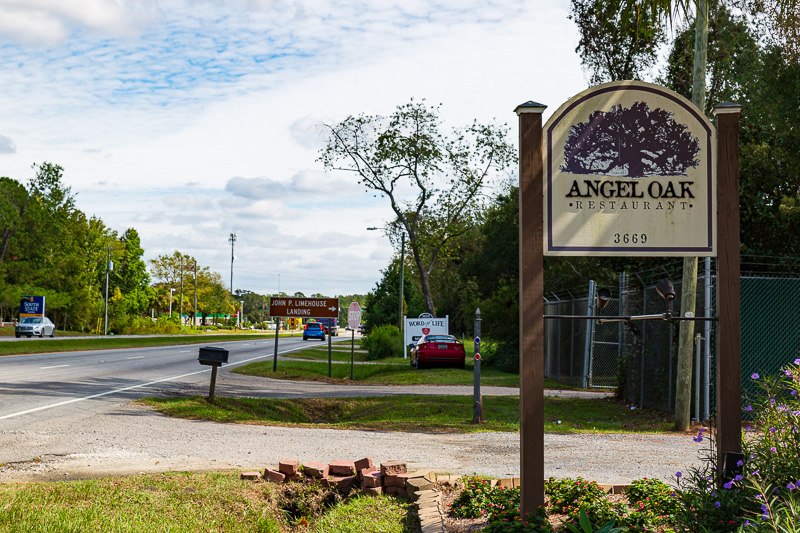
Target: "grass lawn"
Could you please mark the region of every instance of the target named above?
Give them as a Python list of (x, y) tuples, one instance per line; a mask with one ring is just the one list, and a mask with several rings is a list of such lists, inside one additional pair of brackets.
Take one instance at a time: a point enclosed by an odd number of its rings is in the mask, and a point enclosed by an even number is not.
[[(324, 361), (278, 360), (277, 372), (273, 372), (273, 361), (253, 363), (230, 370), (235, 373), (276, 379), (321, 381), (340, 384), (351, 383), (385, 385), (414, 385), (419, 384), (442, 385), (473, 385), (473, 374), (472, 361), (468, 361), (466, 370), (450, 368), (435, 368), (418, 370), (410, 366), (407, 361), (403, 363), (355, 364), (353, 381), (350, 380), (351, 365), (347, 364), (332, 364), (332, 378), (328, 378), (327, 351)], [(500, 386), (517, 387), (519, 383), (519, 375), (482, 367), (481, 372), (481, 384), (487, 386)], [(346, 359), (349, 363), (349, 352)]]
[(238, 473), (171, 473), (48, 483), (0, 484), (0, 531), (26, 532), (117, 532), (136, 533), (206, 531), (284, 533), (297, 530), (295, 526), (311, 533), (370, 533), (376, 531), (391, 533), (405, 533), (411, 531), (413, 505), (390, 498), (357, 497), (343, 501), (338, 495), (318, 486), (298, 487), (240, 480)]
[(59, 339), (39, 340), (29, 339), (7, 342), (0, 342), (0, 356), (74, 351), (114, 349), (191, 344), (204, 344), (216, 342), (229, 342), (233, 341), (274, 338), (274, 334), (206, 334), (152, 337), (122, 338), (110, 336), (106, 337), (102, 336), (88, 339), (84, 338), (76, 339)]
[[(306, 360), (323, 361), (327, 362), (328, 358), (328, 353), (327, 344), (310, 347), (306, 349), (281, 355), (282, 358), (301, 359)], [(332, 361), (350, 362), (351, 358), (350, 344), (346, 343), (346, 350), (344, 343), (332, 344), (331, 355)], [(409, 365), (408, 360), (401, 357), (395, 357), (380, 360), (379, 363), (387, 363)], [(356, 362), (363, 362), (368, 361), (367, 354), (363, 352), (359, 353), (360, 348), (356, 345), (353, 357)]]
[[(432, 396), (410, 395), (405, 396), (341, 398), (269, 399), (216, 397), (213, 404), (201, 397), (181, 398), (148, 398), (140, 400), (166, 415), (183, 418), (239, 423), (304, 427), (390, 431), (446, 432), (465, 433), (487, 431), (517, 432), (519, 428), (519, 398), (511, 396), (484, 396), (484, 408), (485, 424), (472, 425), (472, 396)], [(671, 432), (672, 419), (660, 413), (644, 409), (630, 410), (628, 406), (611, 399), (549, 398), (545, 399), (545, 431), (552, 433), (640, 433)]]

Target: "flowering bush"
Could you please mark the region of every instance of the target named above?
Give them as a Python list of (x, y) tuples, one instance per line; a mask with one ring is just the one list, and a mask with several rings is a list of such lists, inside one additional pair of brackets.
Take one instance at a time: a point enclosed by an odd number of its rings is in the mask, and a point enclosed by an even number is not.
[(660, 480), (646, 478), (633, 481), (631, 486), (626, 491), (626, 498), (629, 503), (627, 513), (623, 514), (616, 523), (621, 526), (626, 526), (628, 531), (645, 532), (659, 528), (663, 529), (665, 525), (672, 523), (675, 515), (679, 509), (680, 500), (673, 489)]
[(526, 515), (524, 521), (520, 516), (520, 512), (518, 508), (507, 510), (496, 514), (490, 521), (488, 526), (482, 530), (482, 533), (552, 533), (554, 530), (547, 518), (546, 512), (544, 508), (540, 507), (536, 512)]
[(540, 508), (534, 513), (529, 513), (523, 521), (520, 516), (520, 490), (516, 488), (506, 488), (499, 486), (491, 486), (489, 481), (479, 478), (467, 478), (465, 482), (465, 487), (451, 506), (451, 512), (454, 516), (462, 518), (474, 518), (485, 517), (490, 525), (482, 531), (498, 533), (504, 532), (515, 533), (549, 533), (554, 531), (546, 517), (545, 508)]
[(718, 488), (715, 479), (716, 456), (712, 436), (708, 439), (709, 445), (703, 465), (684, 476), (677, 474), (681, 507), (675, 520), (687, 531), (798, 531), (800, 521), (795, 519), (795, 497), (800, 479), (800, 438), (798, 434), (800, 423), (800, 368), (800, 359), (795, 359), (793, 364), (787, 365), (778, 376), (766, 377), (754, 372), (749, 378), (758, 383), (759, 391), (743, 409), (754, 425), (746, 428), (742, 444), (744, 459), (737, 464), (741, 472)]
[(548, 512), (568, 515), (568, 522), (578, 524), (580, 519), (580, 511), (584, 510), (592, 524), (604, 524), (619, 514), (623, 510), (613, 508), (606, 498), (606, 492), (594, 481), (587, 481), (580, 477), (576, 479), (567, 478), (559, 480), (551, 477), (545, 482), (545, 493), (549, 498)]

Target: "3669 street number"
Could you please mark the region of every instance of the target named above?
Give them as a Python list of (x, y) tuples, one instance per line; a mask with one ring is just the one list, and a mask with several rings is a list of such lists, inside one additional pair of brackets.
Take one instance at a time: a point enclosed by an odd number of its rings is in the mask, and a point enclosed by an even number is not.
[(632, 234), (626, 233), (622, 234), (618, 233), (614, 233), (614, 244), (645, 244), (648, 239), (647, 234), (643, 233), (642, 234), (630, 233)]

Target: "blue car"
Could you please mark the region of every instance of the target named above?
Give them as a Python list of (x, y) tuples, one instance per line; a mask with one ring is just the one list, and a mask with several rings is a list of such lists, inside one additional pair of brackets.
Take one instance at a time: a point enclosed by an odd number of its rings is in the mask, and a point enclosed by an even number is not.
[(324, 324), (317, 322), (311, 322), (304, 325), (303, 340), (307, 340), (310, 338), (316, 338), (325, 341), (325, 333)]

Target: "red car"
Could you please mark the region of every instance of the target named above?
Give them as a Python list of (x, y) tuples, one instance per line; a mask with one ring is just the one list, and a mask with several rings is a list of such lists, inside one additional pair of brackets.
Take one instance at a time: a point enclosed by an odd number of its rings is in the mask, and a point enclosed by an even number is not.
[(442, 364), (459, 368), (465, 368), (465, 352), (464, 345), (452, 335), (430, 334), (421, 337), (413, 347), (410, 352), (410, 364), (418, 368), (422, 368), (435, 364)]

